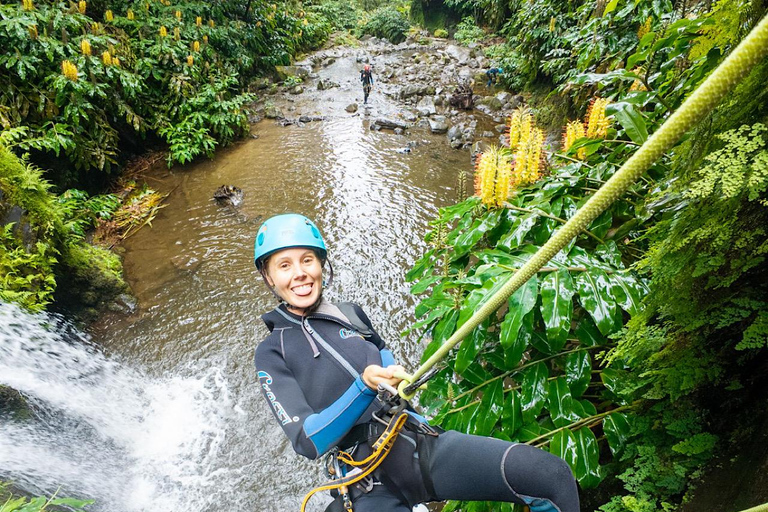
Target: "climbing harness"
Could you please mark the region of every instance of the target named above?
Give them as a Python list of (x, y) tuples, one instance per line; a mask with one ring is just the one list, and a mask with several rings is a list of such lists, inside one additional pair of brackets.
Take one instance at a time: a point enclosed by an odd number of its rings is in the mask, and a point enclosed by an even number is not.
[[(357, 461), (347, 451), (335, 449), (329, 453), (326, 459), (326, 471), (331, 480), (313, 489), (304, 497), (301, 507), (301, 512), (305, 512), (306, 506), (309, 500), (315, 493), (325, 490), (337, 490), (342, 499), (345, 512), (354, 512), (349, 491), (351, 486), (365, 480), (384, 462), (408, 418), (409, 414), (405, 412), (408, 402), (398, 396), (397, 390), (389, 386), (380, 385), (377, 399), (383, 403), (384, 407), (378, 412), (373, 414), (373, 419), (386, 427), (373, 444), (371, 454), (363, 460)], [(342, 463), (353, 468), (345, 475), (341, 468)]]
[(748, 72), (768, 54), (768, 16), (765, 16), (733, 51), (637, 151), (525, 264), (460, 327), (415, 372), (400, 383), (398, 390), (401, 397), (408, 400), (414, 397), (418, 382), (423, 384), (426, 373), (482, 322), (506, 302), (508, 298), (534, 275), (573, 239), (614, 202), (659, 158), (668, 150), (691, 128), (704, 119)]

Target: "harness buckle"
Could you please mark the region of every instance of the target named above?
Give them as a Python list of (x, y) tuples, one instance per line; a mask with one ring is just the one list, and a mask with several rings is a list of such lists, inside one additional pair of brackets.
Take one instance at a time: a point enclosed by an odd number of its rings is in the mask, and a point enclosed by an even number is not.
[(417, 431), (422, 434), (427, 435), (434, 437), (438, 437), (440, 433), (427, 423), (420, 422), (417, 428)]

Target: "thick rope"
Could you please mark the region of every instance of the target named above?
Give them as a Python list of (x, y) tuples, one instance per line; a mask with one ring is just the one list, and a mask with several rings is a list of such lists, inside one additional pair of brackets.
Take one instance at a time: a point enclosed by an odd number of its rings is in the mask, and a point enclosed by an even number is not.
[(748, 72), (768, 54), (768, 16), (766, 16), (721, 64), (638, 150), (533, 256), (525, 265), (512, 275), (502, 288), (491, 297), (426, 361), (414, 373), (410, 379), (401, 382), (398, 389), (400, 396), (406, 399), (412, 399), (416, 391), (409, 388), (409, 384), (419, 378), (444, 357), (476, 327), (506, 302), (508, 298), (534, 275), (574, 238), (615, 201), (658, 159), (675, 144), (686, 132), (704, 119)]
[(747, 509), (740, 511), (743, 512), (768, 512), (768, 503), (763, 503), (765, 504), (760, 505)]

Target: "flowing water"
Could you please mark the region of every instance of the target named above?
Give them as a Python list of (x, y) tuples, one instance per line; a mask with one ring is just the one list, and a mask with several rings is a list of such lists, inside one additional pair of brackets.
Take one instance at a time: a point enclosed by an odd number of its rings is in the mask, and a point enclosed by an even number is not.
[[(252, 361), (254, 347), (267, 333), (259, 316), (276, 305), (253, 266), (253, 237), (261, 219), (280, 213), (300, 212), (314, 219), (325, 235), (335, 275), (327, 297), (361, 303), (400, 361), (414, 369), (422, 347), (413, 337), (399, 335), (413, 320), (413, 304), (403, 275), (425, 250), (424, 236), (439, 207), (454, 203), (457, 172), (470, 169), (468, 153), (450, 149), (444, 136), (433, 136), (428, 130), (412, 129), (405, 135), (371, 131), (368, 122), (393, 105), (375, 91), (370, 108), (352, 116), (342, 109), (358, 95), (355, 61), (348, 56), (319, 73), (343, 84), (323, 99), (316, 94), (294, 103), (295, 115), (327, 115), (325, 121), (282, 127), (268, 120), (253, 126), (258, 139), (249, 138), (216, 154), (216, 159), (181, 168), (155, 170), (146, 177), (152, 187), (171, 193), (155, 221), (125, 242), (125, 272), (139, 303), (133, 315), (107, 315), (85, 336), (55, 317), (27, 315), (8, 305), (0, 309), (0, 384), (15, 388), (31, 401), (30, 419), (0, 418), (0, 476), (34, 492), (53, 492), (61, 484), (61, 493), (98, 500), (93, 510), (116, 512), (143, 511), (296, 510), (304, 493), (321, 479), (319, 466), (295, 455), (259, 393)], [(219, 206), (211, 199), (215, 189), (225, 183), (245, 190), (244, 204), (237, 209)], [(412, 141), (418, 142), (410, 154), (396, 151)], [(313, 506), (318, 510), (325, 498), (317, 498)]]

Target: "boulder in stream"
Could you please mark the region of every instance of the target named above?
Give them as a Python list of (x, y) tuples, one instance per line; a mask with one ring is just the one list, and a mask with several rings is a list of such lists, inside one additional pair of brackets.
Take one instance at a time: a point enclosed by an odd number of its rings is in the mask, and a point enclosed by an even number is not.
[(222, 185), (214, 192), (213, 197), (219, 205), (224, 205), (239, 206), (242, 204), (244, 195), (243, 191), (238, 187), (230, 185)]
[(429, 119), (429, 126), (432, 133), (439, 134), (446, 133), (449, 127), (445, 116), (439, 115), (441, 116), (435, 116)]
[(345, 107), (345, 110), (350, 113), (354, 113), (357, 112), (358, 108), (358, 104), (356, 103), (352, 103)]
[(391, 119), (387, 118), (377, 118), (371, 125), (371, 129), (374, 130), (386, 129), (395, 130), (396, 128), (400, 128), (405, 131), (408, 127), (406, 123)]

